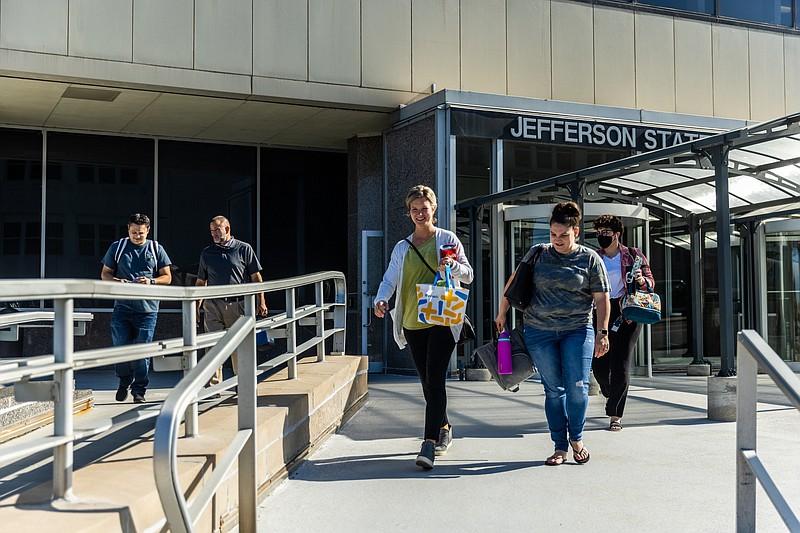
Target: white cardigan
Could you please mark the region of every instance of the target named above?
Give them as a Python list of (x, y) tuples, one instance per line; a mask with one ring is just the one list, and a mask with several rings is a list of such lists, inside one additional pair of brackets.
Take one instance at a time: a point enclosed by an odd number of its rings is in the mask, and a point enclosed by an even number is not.
[[(403, 289), (402, 284), (404, 261), (410, 246), (407, 241), (401, 240), (395, 246), (392, 252), (389, 264), (376, 294), (375, 301), (388, 301), (394, 293), (401, 294)], [(461, 286), (459, 282), (471, 283), (473, 279), (473, 270), (465, 255), (463, 245), (454, 233), (440, 228), (436, 228), (437, 265), (441, 259), (440, 254), (441, 246), (445, 244), (457, 244), (458, 261), (451, 265), (451, 272), (457, 286)], [(407, 343), (403, 333), (402, 322), (403, 315), (402, 304), (402, 298), (398, 297), (395, 300), (395, 306), (389, 312), (392, 318), (394, 338), (397, 344), (401, 349), (405, 347)], [(458, 341), (463, 324), (450, 326), (454, 339)], [(412, 234), (407, 238), (411, 240)]]

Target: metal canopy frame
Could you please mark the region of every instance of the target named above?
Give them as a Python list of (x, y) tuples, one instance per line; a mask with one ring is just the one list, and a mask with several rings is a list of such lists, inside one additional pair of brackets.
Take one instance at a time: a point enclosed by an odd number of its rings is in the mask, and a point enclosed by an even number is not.
[[(764, 220), (796, 214), (800, 206), (800, 112), (757, 125), (732, 130), (693, 141), (541, 180), (504, 191), (466, 200), (455, 205), (454, 209), (470, 211), (470, 225), (477, 226), (477, 212), (488, 206), (536, 198), (541, 194), (576, 200), (581, 205), (584, 200), (631, 203), (644, 206), (656, 212), (664, 212), (687, 221), (693, 250), (703, 242), (698, 235), (702, 221), (715, 221), (718, 250), (731, 250), (731, 224), (739, 224), (747, 228), (745, 239), (753, 239), (753, 228)], [(732, 258), (730, 253), (718, 253), (720, 322), (721, 376), (735, 375), (734, 351)], [(752, 294), (744, 317), (752, 317), (748, 326), (760, 329), (757, 300), (764, 295)], [(692, 260), (692, 281), (702, 282), (702, 265)], [(693, 313), (694, 331), (702, 334), (702, 318), (699, 313)], [(755, 272), (754, 256), (751, 252), (747, 258), (747, 271)], [(703, 362), (701, 354), (695, 349), (695, 363)], [(702, 346), (702, 338), (693, 342), (694, 347)], [(478, 257), (476, 249), (472, 249), (472, 257)], [(470, 234), (475, 234), (477, 230), (471, 226)], [(754, 250), (749, 244), (744, 250)]]

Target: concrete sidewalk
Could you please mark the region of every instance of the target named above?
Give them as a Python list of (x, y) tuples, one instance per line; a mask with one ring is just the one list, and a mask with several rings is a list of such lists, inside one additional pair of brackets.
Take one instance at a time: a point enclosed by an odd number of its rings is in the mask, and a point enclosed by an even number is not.
[[(517, 394), (504, 392), (492, 382), (448, 382), (449, 414), (456, 438), (448, 455), (437, 459), (434, 470), (424, 472), (413, 463), (419, 449), (423, 412), (420, 385), (415, 378), (370, 375), (368, 404), (262, 503), (259, 509), (259, 532), (351, 532), (444, 530), (464, 532), (585, 530), (590, 531), (731, 531), (735, 530), (735, 423), (710, 422), (706, 417), (706, 379), (681, 376), (634, 378), (621, 432), (608, 432), (603, 397), (591, 396), (584, 441), (592, 456), (588, 465), (577, 465), (572, 458), (560, 467), (545, 466), (543, 461), (553, 450), (543, 412), (544, 393), (540, 384), (528, 381)], [(759, 376), (759, 398), (759, 408), (758, 454), (796, 514), (800, 514), (800, 459), (797, 442), (800, 417), (765, 376)], [(757, 531), (787, 531), (785, 526), (759, 487)]]

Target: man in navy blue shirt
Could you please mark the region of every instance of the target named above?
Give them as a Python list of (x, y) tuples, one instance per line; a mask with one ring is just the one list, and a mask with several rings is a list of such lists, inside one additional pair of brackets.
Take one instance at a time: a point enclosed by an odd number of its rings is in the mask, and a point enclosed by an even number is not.
[[(237, 284), (263, 281), (260, 272), (261, 266), (252, 248), (249, 244), (234, 238), (231, 233), (230, 223), (226, 217), (220, 215), (213, 218), (210, 223), (210, 231), (214, 244), (202, 249), (196, 286), (211, 286)], [(201, 305), (205, 312), (204, 326), (207, 332), (223, 330), (230, 327), (244, 312), (244, 297), (231, 297), (197, 301), (197, 320), (199, 326)], [(257, 294), (258, 307), (257, 314), (266, 317), (267, 311), (264, 293)], [(222, 381), (222, 371), (220, 367), (210, 381), (210, 385), (214, 385)], [(238, 373), (237, 358), (235, 352), (231, 357), (234, 374)]]
[[(148, 215), (138, 213), (131, 215), (128, 224), (128, 237), (113, 243), (102, 260), (103, 265), (101, 275), (101, 280), (128, 283), (169, 285), (172, 279), (169, 267), (171, 262), (163, 247), (156, 242), (147, 239), (151, 224)], [(152, 341), (158, 314), (159, 300), (116, 300), (111, 320), (112, 344), (116, 346), (138, 343), (148, 343)], [(127, 398), (129, 387), (132, 393), (134, 403), (144, 403), (146, 388), (149, 383), (149, 357), (128, 362), (115, 364), (115, 370), (120, 382), (115, 400), (123, 401)]]

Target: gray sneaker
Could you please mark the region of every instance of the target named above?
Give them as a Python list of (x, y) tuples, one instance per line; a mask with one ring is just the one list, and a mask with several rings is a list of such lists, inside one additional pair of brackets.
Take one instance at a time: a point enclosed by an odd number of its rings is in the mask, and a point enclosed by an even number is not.
[(419, 454), (416, 459), (416, 465), (425, 469), (428, 470), (433, 468), (435, 457), (434, 449), (435, 445), (434, 443), (426, 440), (422, 444)]
[(453, 431), (452, 425), (449, 425), (447, 429), (443, 428), (440, 429), (439, 438), (435, 445), (435, 456), (442, 456), (446, 454), (448, 450), (452, 443)]

